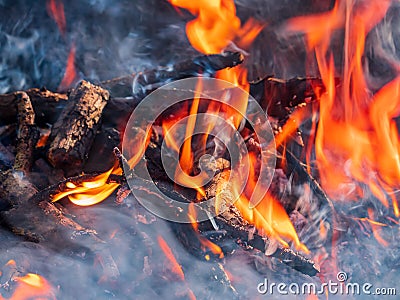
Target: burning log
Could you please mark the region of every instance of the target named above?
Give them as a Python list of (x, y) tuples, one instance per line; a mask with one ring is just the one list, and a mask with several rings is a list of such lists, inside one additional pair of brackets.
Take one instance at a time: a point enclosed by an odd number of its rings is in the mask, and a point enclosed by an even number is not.
[(242, 63), (244, 58), (242, 54), (238, 52), (225, 52), (221, 54), (206, 55), (200, 56), (174, 64), (172, 67), (161, 68), (133, 74), (109, 80), (102, 83), (103, 87), (109, 90), (113, 97), (123, 97), (131, 95), (140, 95), (144, 96), (147, 92), (155, 89), (155, 84), (166, 82), (168, 80), (175, 80), (182, 79), (187, 77), (196, 76), (207, 74), (212, 74), (219, 70), (233, 67)]
[[(227, 237), (235, 239), (237, 243), (246, 249), (250, 247), (259, 250), (269, 256), (273, 256), (294, 269), (308, 275), (313, 276), (319, 272), (319, 268), (314, 262), (291, 250), (291, 249), (279, 247), (277, 243), (273, 242), (266, 237), (258, 233), (255, 227), (244, 220), (240, 213), (233, 204), (234, 197), (232, 189), (228, 180), (230, 174), (230, 170), (224, 170), (212, 179), (206, 190), (206, 197), (209, 198), (215, 197), (218, 192), (218, 201), (223, 207), (220, 208), (221, 214), (214, 218), (219, 230), (225, 230)], [(222, 237), (216, 238), (221, 240)]]
[(49, 139), (51, 143), (48, 153), (48, 159), (52, 165), (58, 168), (64, 169), (67, 173), (72, 174), (75, 172), (79, 172), (86, 159), (100, 124), (100, 120), (105, 106), (109, 97), (109, 93), (105, 90), (88, 82), (83, 81), (70, 95), (68, 102), (61, 115), (53, 127)]
[[(69, 254), (74, 254), (81, 257), (82, 253), (89, 254), (93, 251), (102, 253), (103, 249), (102, 241), (97, 237), (95, 232), (80, 225), (71, 218), (67, 216), (67, 212), (63, 209), (45, 200), (32, 197), (37, 194), (37, 188), (29, 181), (29, 174), (33, 158), (33, 151), (38, 138), (38, 134), (34, 122), (35, 116), (29, 96), (24, 92), (15, 94), (17, 98), (18, 124), (18, 132), (17, 151), (14, 163), (13, 168), (0, 173), (0, 224), (15, 234), (21, 236), (30, 241), (46, 243), (50, 248), (58, 251), (62, 250)], [(94, 246), (89, 249), (78, 245), (78, 239), (85, 239), (87, 245)]]

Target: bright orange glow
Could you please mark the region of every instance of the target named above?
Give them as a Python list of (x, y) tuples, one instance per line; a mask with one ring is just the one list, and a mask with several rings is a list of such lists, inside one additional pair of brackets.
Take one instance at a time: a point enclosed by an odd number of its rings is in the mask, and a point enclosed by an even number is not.
[[(197, 1), (183, 0), (170, 0), (170, 3), (175, 6), (186, 9), (196, 16), (195, 19), (187, 23), (186, 32), (189, 40), (193, 47), (200, 52), (207, 54), (212, 54), (219, 53), (233, 43), (245, 50), (248, 48), (263, 28), (263, 25), (253, 19), (249, 19), (242, 27), (240, 19), (236, 15), (236, 8), (233, 0), (218, 0), (214, 1), (204, 0)], [(237, 66), (234, 68), (221, 70), (216, 73), (216, 78), (228, 81), (235, 85), (240, 87), (249, 92), (249, 85), (247, 79), (247, 70), (241, 66)], [(232, 105), (239, 109), (239, 113), (235, 110), (228, 106), (224, 107), (228, 115), (227, 119), (231, 118), (234, 126), (238, 128), (247, 107), (247, 99), (235, 99)]]
[(12, 295), (10, 299), (15, 300), (41, 299), (56, 299), (54, 293), (53, 289), (46, 279), (36, 274), (30, 273), (22, 277), (18, 277), (15, 279), (18, 283), (16, 289)]
[(46, 144), (51, 131), (50, 129), (45, 129), (47, 130), (43, 130), (43, 132), (40, 137), (36, 145), (36, 147), (44, 147)]
[[(57, 194), (52, 197), (52, 202), (55, 202), (67, 196), (69, 200), (76, 205), (83, 206), (90, 206), (101, 202), (111, 195), (119, 186), (119, 183), (112, 183), (108, 182), (109, 177), (111, 174), (118, 175), (122, 175), (122, 170), (119, 166), (114, 166), (107, 171), (99, 175), (85, 181), (84, 181), (78, 185), (72, 182), (67, 182), (65, 185), (65, 190)], [(144, 153), (150, 141), (150, 131), (149, 131), (139, 133), (134, 137), (137, 139), (132, 139), (131, 144), (128, 148), (130, 158), (128, 161), (129, 168), (134, 168)]]
[[(249, 47), (264, 26), (253, 19), (248, 20), (243, 26), (236, 14), (236, 8), (233, 0), (218, 0), (214, 1), (202, 0), (197, 1), (183, 0), (170, 0), (172, 5), (189, 10), (197, 18), (187, 23), (186, 32), (189, 40), (194, 48), (203, 53), (208, 54), (219, 53), (232, 44), (245, 50)], [(239, 199), (235, 204), (245, 219), (252, 223), (269, 237), (277, 239), (283, 245), (288, 246), (286, 239), (293, 241), (297, 248), (308, 253), (308, 249), (300, 242), (287, 214), (278, 201), (268, 194), (262, 197), (262, 201), (255, 207), (251, 207), (249, 198), (252, 193), (260, 194), (262, 190), (254, 191), (257, 180), (254, 176), (256, 161), (252, 160), (253, 167), (250, 171), (251, 179), (246, 187), (246, 193), (240, 195), (239, 191), (234, 191)], [(214, 111), (223, 115), (223, 119), (238, 129), (246, 112), (249, 97), (235, 97), (227, 104), (221, 105)], [(221, 70), (216, 73), (216, 78), (225, 80), (243, 89), (248, 92), (250, 87), (247, 78), (247, 70), (242, 66), (237, 66), (233, 68)], [(180, 164), (187, 174), (193, 166), (193, 152), (189, 135), (193, 132), (194, 125), (196, 120), (194, 116), (190, 116), (187, 126), (185, 142), (183, 146)], [(196, 95), (195, 95), (190, 114), (196, 113), (199, 103)], [(223, 191), (216, 190), (216, 209), (218, 210), (220, 201), (222, 201), (219, 196)], [(297, 128), (293, 126), (285, 130), (284, 137)], [(197, 231), (194, 215), (188, 215), (193, 220), (192, 224)], [(233, 190), (242, 185), (238, 182), (233, 184)], [(172, 148), (177, 149), (173, 141), (168, 141)], [(203, 143), (205, 144), (199, 147), (205, 147), (206, 136)], [(176, 176), (178, 183), (182, 178)], [(193, 176), (187, 178), (193, 182)], [(210, 106), (208, 112), (210, 113)]]
[[(333, 199), (357, 199), (360, 190), (355, 187), (355, 183), (360, 182), (368, 185), (371, 191), (385, 206), (389, 206), (388, 194), (399, 187), (400, 179), (400, 144), (397, 127), (392, 119), (400, 114), (400, 77), (395, 78), (374, 95), (369, 91), (364, 74), (364, 56), (365, 40), (368, 33), (385, 15), (391, 3), (389, 0), (378, 1), (374, 0), (363, 6), (356, 6), (350, 1), (337, 1), (333, 9), (329, 12), (317, 15), (301, 17), (290, 20), (286, 28), (290, 31), (300, 31), (306, 33), (309, 49), (315, 52), (321, 76), (326, 89), (325, 93), (320, 96), (320, 117), (317, 130), (315, 144), (317, 164), (321, 177), (322, 186)], [(334, 29), (345, 29), (344, 48), (344, 65), (341, 76), (344, 79), (340, 88), (335, 87), (335, 75), (334, 58), (329, 49), (330, 43)], [(393, 196), (391, 200), (395, 214), (399, 214), (398, 204)]]
[(64, 13), (64, 6), (62, 0), (48, 0), (46, 4), (48, 15), (53, 18), (56, 23), (61, 34), (64, 36), (66, 31), (66, 21)]
[[(203, 249), (203, 251), (206, 249), (210, 250), (213, 254), (218, 255), (219, 255), (219, 259), (224, 257), (224, 255), (221, 248), (217, 245), (199, 234), (196, 211), (195, 212), (194, 203), (191, 203), (189, 204), (188, 215), (189, 219), (191, 222), (192, 226), (198, 235), (199, 240), (202, 245)], [(207, 261), (208, 260), (210, 259), (208, 253), (205, 257)]]
[(368, 209), (368, 213), (370, 220), (371, 218), (370, 224), (375, 238), (382, 246), (387, 247), (389, 246), (389, 243), (381, 237), (380, 232), (382, 225), (386, 226), (385, 225), (381, 223), (373, 221), (374, 215), (373, 211), (372, 209)]
[(120, 185), (117, 183), (107, 183), (108, 178), (110, 174), (114, 174), (121, 175), (123, 171), (119, 168), (114, 167), (106, 172), (88, 180), (83, 182), (78, 186), (71, 182), (67, 182), (66, 185), (67, 189), (53, 196), (52, 201), (55, 202), (67, 196), (70, 201), (75, 204), (81, 206), (88, 206), (96, 204), (102, 201), (114, 192), (113, 191)]
[[(262, 197), (260, 202), (253, 208), (250, 202), (249, 197), (262, 191), (255, 189), (257, 179), (254, 175), (254, 167), (250, 167), (250, 175), (243, 193), (234, 204), (244, 218), (256, 226), (257, 230), (263, 233), (270, 238), (276, 240), (285, 247), (289, 247), (287, 240), (292, 241), (297, 249), (302, 251), (305, 253), (309, 253), (309, 251), (305, 245), (301, 243), (293, 225), (290, 220), (285, 210), (277, 199), (274, 198), (269, 192), (260, 194), (255, 197)], [(255, 166), (257, 159), (253, 153), (249, 153), (248, 156), (251, 166)], [(239, 184), (234, 186), (240, 186)]]
[(183, 281), (185, 280), (185, 277), (182, 268), (178, 262), (177, 261), (171, 249), (166, 242), (161, 236), (158, 236), (158, 242), (161, 248), (165, 255), (168, 259), (171, 265), (171, 271), (175, 274)]
[(198, 194), (204, 197), (205, 195), (204, 189), (202, 187), (206, 178), (202, 173), (196, 176), (189, 176), (192, 172), (194, 164), (194, 155), (192, 147), (192, 138), (195, 128), (198, 110), (200, 102), (200, 93), (202, 86), (202, 81), (199, 79), (196, 89), (195, 95), (191, 105), (189, 115), (187, 121), (186, 128), (185, 137), (180, 154), (181, 155), (179, 160), (180, 168), (176, 168), (175, 179), (177, 183), (192, 187), (197, 190)]
[(186, 30), (187, 35), (192, 46), (200, 52), (209, 54), (214, 53), (219, 53), (228, 46), (231, 42), (242, 41), (238, 43), (241, 46), (249, 46), (260, 31), (262, 27), (259, 23), (251, 18), (242, 28), (240, 20), (236, 15), (236, 9), (233, 0), (218, 0), (214, 1), (202, 0), (197, 1), (183, 0), (170, 0), (170, 4), (187, 9), (197, 18), (187, 23)]
[(62, 80), (59, 86), (59, 90), (65, 90), (71, 87), (74, 82), (75, 82), (77, 78), (77, 74), (75, 66), (75, 62), (76, 48), (75, 44), (72, 44), (67, 60), (67, 62), (65, 72)]
[(6, 263), (6, 266), (16, 266), (16, 264), (15, 260), (12, 259), (10, 260)]
[(325, 239), (327, 235), (327, 228), (325, 226), (323, 221), (321, 219), (319, 228), (320, 230), (320, 237), (323, 239)]
[(280, 146), (281, 145), (286, 141), (287, 141), (289, 137), (293, 135), (299, 127), (301, 123), (305, 120), (307, 116), (307, 112), (303, 109), (299, 108), (291, 114), (289, 118), (286, 122), (284, 126), (282, 127), (282, 131), (278, 133), (275, 137), (275, 141), (276, 147)]
[(167, 134), (172, 126), (175, 122), (177, 120), (173, 119), (171, 120), (163, 120), (162, 124), (163, 136), (167, 147), (172, 149), (177, 153), (179, 153), (180, 149), (176, 142), (173, 138), (171, 134)]

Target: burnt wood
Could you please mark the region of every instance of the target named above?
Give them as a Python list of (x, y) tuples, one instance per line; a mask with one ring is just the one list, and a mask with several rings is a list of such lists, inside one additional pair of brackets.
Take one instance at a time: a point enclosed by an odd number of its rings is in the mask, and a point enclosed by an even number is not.
[(82, 81), (76, 89), (70, 94), (68, 103), (57, 121), (53, 127), (49, 138), (50, 146), (47, 156), (48, 160), (53, 166), (64, 170), (69, 174), (79, 173), (86, 159), (95, 137), (97, 131), (100, 125), (101, 116), (109, 98), (109, 93), (102, 88), (85, 81)]
[(206, 75), (212, 75), (217, 71), (223, 69), (233, 67), (242, 63), (245, 57), (239, 52), (225, 52), (221, 54), (204, 55), (176, 63), (169, 67), (165, 67), (141, 72), (128, 75), (102, 82), (101, 84), (104, 88), (108, 89), (113, 97), (123, 97), (133, 95), (144, 95), (148, 92), (158, 87), (154, 84), (163, 83), (170, 80), (177, 80), (193, 76)]

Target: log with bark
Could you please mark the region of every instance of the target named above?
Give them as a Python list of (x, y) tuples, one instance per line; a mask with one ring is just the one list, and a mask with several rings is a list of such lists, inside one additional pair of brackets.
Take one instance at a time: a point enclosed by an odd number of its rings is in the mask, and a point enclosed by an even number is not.
[(62, 169), (68, 174), (72, 174), (80, 172), (89, 152), (100, 124), (102, 114), (103, 110), (106, 105), (109, 98), (109, 93), (102, 88), (85, 81), (82, 81), (76, 89), (70, 94), (68, 103), (57, 121), (52, 128), (49, 139), (50, 145), (47, 156), (49, 161), (54, 167)]

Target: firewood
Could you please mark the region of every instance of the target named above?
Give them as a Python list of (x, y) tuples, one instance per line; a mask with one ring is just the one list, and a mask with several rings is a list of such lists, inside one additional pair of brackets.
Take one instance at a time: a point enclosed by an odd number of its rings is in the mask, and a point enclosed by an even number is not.
[(23, 93), (17, 93), (18, 126), (17, 147), (17, 151), (14, 164), (14, 169), (17, 171), (22, 171), (26, 173), (30, 171), (32, 165), (33, 155), (33, 151), (37, 142), (39, 135), (38, 131), (35, 124), (35, 114), (29, 97), (26, 93), (22, 92)]
[[(36, 124), (41, 125), (48, 123), (53, 124), (57, 119), (57, 117), (61, 112), (67, 102), (68, 96), (65, 94), (51, 92), (44, 88), (41, 89), (33, 88), (26, 91), (25, 92), (30, 98), (35, 114), (35, 120)], [(8, 124), (16, 122), (17, 110), (15, 104), (17, 101), (19, 91), (14, 93), (0, 95), (0, 125)]]
[(75, 174), (80, 171), (86, 159), (100, 124), (100, 120), (105, 106), (109, 97), (109, 93), (105, 90), (86, 81), (82, 81), (78, 87), (70, 94), (68, 102), (62, 113), (52, 129), (49, 139), (50, 143), (50, 147), (47, 155), (48, 159), (53, 166), (64, 170), (69, 174)]
[[(53, 204), (41, 199), (37, 201), (31, 201), (32, 197), (37, 194), (37, 189), (30, 181), (28, 176), (33, 157), (33, 151), (38, 136), (34, 132), (34, 121), (35, 115), (27, 93), (17, 93), (18, 123), (19, 130), (16, 157), (13, 168), (0, 173), (0, 224), (14, 233), (34, 242), (44, 241), (49, 243), (51, 248), (74, 249), (76, 245), (70, 242), (74, 235), (80, 232), (84, 232), (88, 235), (92, 236), (94, 242), (97, 244), (99, 239), (94, 237), (93, 232), (81, 226), (63, 213), (63, 211), (58, 208)], [(65, 239), (65, 235), (69, 232), (69, 237)]]
[(322, 93), (325, 89), (325, 88), (321, 79), (312, 77), (304, 78), (298, 78), (298, 77), (287, 80), (271, 77), (273, 76), (268, 76), (259, 81), (250, 83), (251, 88), (250, 93), (260, 104), (264, 110), (268, 113), (268, 115), (281, 120), (287, 118), (293, 108), (316, 100), (317, 96), (314, 91), (319, 89)]
[(102, 82), (102, 86), (110, 91), (111, 95), (114, 97), (125, 97), (133, 94), (138, 95), (145, 95), (148, 91), (156, 88), (153, 84), (163, 83), (169, 80), (176, 80), (198, 75), (212, 74), (219, 70), (226, 68), (233, 67), (243, 62), (244, 56), (238, 52), (225, 52), (221, 54), (216, 54), (199, 56), (191, 59), (176, 63), (172, 67), (168, 67), (150, 70), (121, 77)]

